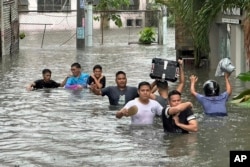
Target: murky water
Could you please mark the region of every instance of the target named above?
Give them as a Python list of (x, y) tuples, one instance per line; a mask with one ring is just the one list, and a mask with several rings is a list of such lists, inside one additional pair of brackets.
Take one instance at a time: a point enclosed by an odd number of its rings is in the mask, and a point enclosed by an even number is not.
[[(200, 106), (189, 93), (189, 82), (188, 77), (193, 73), (199, 76), (199, 83), (196, 90), (201, 91), (202, 83), (209, 78), (213, 78), (215, 70), (206, 68), (195, 69), (189, 64), (185, 64), (186, 82), (186, 88), (183, 94), (183, 100), (190, 100), (194, 102), (194, 110), (199, 120), (199, 132), (187, 135), (179, 134), (165, 135), (160, 120), (156, 119), (156, 123), (152, 126), (142, 126), (136, 127), (130, 126), (130, 118), (124, 118), (120, 120), (115, 118), (115, 111), (109, 110), (109, 105), (107, 97), (96, 96), (85, 90), (79, 92), (66, 90), (62, 88), (27, 92), (24, 87), (33, 81), (42, 77), (41, 72), (43, 68), (50, 68), (52, 72), (52, 78), (57, 81), (62, 81), (69, 72), (70, 66), (73, 62), (79, 62), (82, 66), (84, 72), (91, 73), (94, 64), (101, 64), (107, 79), (107, 85), (114, 85), (115, 71), (122, 70), (127, 71), (128, 85), (135, 86), (141, 81), (154, 81), (149, 76), (152, 57), (162, 57), (175, 60), (174, 39), (174, 31), (169, 29), (169, 42), (167, 46), (150, 45), (146, 46), (134, 44), (128, 45), (128, 41), (136, 41), (136, 36), (128, 37), (127, 33), (122, 34), (118, 31), (106, 32), (104, 45), (100, 45), (100, 37), (97, 30), (94, 40), (94, 46), (83, 50), (75, 50), (75, 39), (60, 47), (61, 42), (56, 42), (55, 36), (47, 37), (41, 49), (41, 34), (27, 34), (26, 38), (20, 41), (20, 54), (7, 58), (2, 58), (0, 68), (0, 166), (7, 167), (19, 166), (28, 167), (38, 166), (45, 167), (116, 166), (155, 166), (178, 167), (195, 166), (216, 167), (229, 166), (229, 150), (250, 150), (250, 134), (249, 125), (250, 109), (240, 109), (228, 104), (229, 116), (222, 118), (210, 118), (203, 115)], [(239, 81), (232, 76), (231, 81), (234, 87), (233, 96), (246, 88), (245, 84)], [(57, 37), (64, 36), (58, 32)], [(223, 83), (220, 79), (220, 83), (223, 90)], [(169, 85), (174, 89), (175, 84)]]

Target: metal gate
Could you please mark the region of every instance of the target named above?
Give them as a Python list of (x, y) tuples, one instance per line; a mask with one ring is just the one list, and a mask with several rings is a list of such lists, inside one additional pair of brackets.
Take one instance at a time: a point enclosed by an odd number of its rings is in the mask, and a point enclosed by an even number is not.
[(17, 3), (14, 1), (16, 0), (3, 0), (3, 2), (1, 2), (1, 13), (0, 17), (1, 19), (0, 23), (1, 37), (1, 56), (5, 55), (9, 55), (19, 50), (19, 24), (17, 8)]

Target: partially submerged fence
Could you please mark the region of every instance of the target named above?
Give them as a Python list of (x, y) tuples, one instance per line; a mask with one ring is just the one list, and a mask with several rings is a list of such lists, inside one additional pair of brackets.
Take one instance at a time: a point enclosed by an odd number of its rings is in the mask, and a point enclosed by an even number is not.
[[(76, 11), (64, 12), (37, 12), (35, 11), (29, 12), (19, 12), (20, 26), (20, 32), (24, 32), (26, 34), (26, 38), (36, 35), (40, 35), (40, 46), (45, 47), (49, 45), (53, 42), (53, 45), (63, 46), (71, 43), (75, 43), (76, 39), (76, 21), (77, 13)], [(123, 41), (129, 43), (139, 39), (139, 32), (142, 28), (147, 27), (155, 27), (157, 32), (158, 26), (158, 11), (146, 11), (116, 11), (116, 14), (120, 15), (123, 23), (123, 27), (121, 28), (116, 27), (114, 23), (111, 21), (108, 22), (107, 27), (104, 31), (104, 43), (113, 41), (107, 41), (108, 37), (114, 34), (109, 33), (111, 29), (115, 29), (116, 32), (120, 30), (120, 33), (113, 33), (117, 35), (122, 35), (122, 38), (126, 38)], [(101, 43), (100, 21), (93, 20), (93, 42), (97, 43)], [(100, 15), (100, 12), (94, 12), (94, 16)], [(64, 34), (62, 35), (57, 35), (59, 33)], [(109, 12), (114, 12), (113, 10)]]

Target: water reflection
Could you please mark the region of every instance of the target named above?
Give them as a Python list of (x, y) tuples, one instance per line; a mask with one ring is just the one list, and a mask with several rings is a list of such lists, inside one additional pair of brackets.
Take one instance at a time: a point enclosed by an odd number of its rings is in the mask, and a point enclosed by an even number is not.
[[(163, 133), (161, 120), (157, 118), (153, 126), (130, 126), (130, 118), (116, 119), (115, 115), (116, 109), (110, 110), (108, 98), (94, 95), (87, 89), (80, 91), (66, 90), (62, 88), (38, 90), (29, 92), (24, 89), (26, 85), (41, 77), (41, 70), (45, 68), (51, 68), (53, 80), (60, 81), (70, 72), (70, 65), (74, 62), (79, 62), (82, 66), (84, 72), (91, 73), (93, 65), (102, 64), (103, 72), (107, 79), (107, 85), (115, 85), (115, 73), (119, 70), (127, 71), (128, 85), (135, 86), (142, 81), (154, 81), (149, 78), (149, 73), (152, 57), (159, 57), (175, 60), (174, 37), (170, 40), (167, 46), (158, 46), (128, 45), (124, 41), (116, 45), (112, 42), (94, 46), (83, 50), (76, 50), (72, 44), (62, 47), (53, 44), (45, 43), (47, 47), (40, 49), (40, 44), (29, 40), (25, 37), (25, 41), (21, 41), (20, 54), (7, 58), (1, 59), (0, 67), (0, 166), (9, 167), (18, 166), (52, 166), (56, 167), (81, 166), (169, 166), (173, 167), (196, 166), (229, 166), (229, 150), (250, 150), (250, 136), (248, 127), (250, 114), (249, 109), (241, 109), (228, 104), (229, 117), (219, 118), (208, 118), (203, 115), (201, 107), (189, 93), (189, 75), (194, 74), (199, 77), (199, 84), (197, 84), (197, 91), (202, 91), (202, 85), (204, 81), (214, 76), (214, 70), (205, 68), (196, 69), (190, 64), (185, 65), (186, 81), (186, 88), (183, 93), (183, 99), (194, 102), (194, 111), (198, 118), (200, 132), (193, 134), (182, 135), (174, 134), (168, 135)], [(231, 81), (233, 85), (233, 95), (244, 90), (245, 84), (239, 81), (232, 76)], [(109, 37), (111, 41), (115, 41), (120, 32), (112, 32)], [(169, 87), (175, 87), (177, 83), (171, 83)], [(222, 90), (224, 83), (219, 80)]]

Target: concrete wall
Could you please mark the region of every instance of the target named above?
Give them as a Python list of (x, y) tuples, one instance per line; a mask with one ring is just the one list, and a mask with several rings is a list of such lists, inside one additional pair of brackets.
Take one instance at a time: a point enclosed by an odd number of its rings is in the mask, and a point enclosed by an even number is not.
[(231, 59), (232, 63), (236, 68), (236, 72), (232, 74), (236, 76), (242, 72), (245, 72), (246, 68), (246, 61), (244, 49), (244, 38), (243, 27), (241, 24), (243, 19), (243, 15), (242, 14), (238, 15), (222, 14), (220, 14), (212, 25), (209, 36), (210, 42), (210, 48), (211, 50), (209, 55), (210, 63), (210, 68), (215, 70), (221, 58), (228, 57)]

